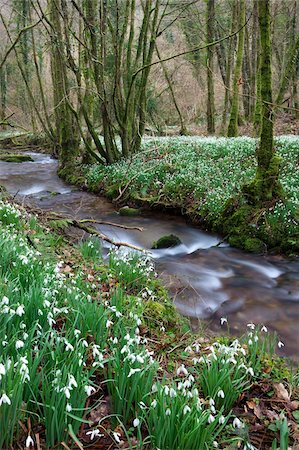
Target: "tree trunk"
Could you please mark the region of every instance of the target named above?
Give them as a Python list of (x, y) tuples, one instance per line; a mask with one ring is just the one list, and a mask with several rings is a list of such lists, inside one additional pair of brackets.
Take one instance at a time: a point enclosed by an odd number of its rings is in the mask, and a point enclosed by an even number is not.
[[(206, 65), (207, 63), (207, 86), (208, 90), (207, 99), (207, 131), (210, 135), (215, 133), (215, 110), (214, 87), (214, 47), (208, 47), (207, 50)], [(207, 28), (207, 42), (213, 42), (214, 36), (215, 9), (215, 4), (214, 0), (207, 0), (207, 14), (206, 18)]]
[[(233, 68), (234, 62), (235, 41), (235, 37), (231, 37), (229, 40), (229, 44), (228, 51), (226, 71), (225, 91), (224, 106), (223, 110), (221, 130), (224, 135), (226, 131), (227, 118), (228, 114), (228, 109), (231, 96), (231, 76)], [(237, 21), (238, 17), (237, 10), (237, 3), (233, 2), (232, 20), (230, 34), (236, 31), (237, 25)]]
[(282, 189), (278, 180), (281, 159), (275, 152), (273, 141), (273, 134), (274, 118), (272, 102), (272, 76), (271, 55), (272, 51), (271, 40), (271, 31), (270, 24), (271, 20), (270, 11), (270, 0), (263, 0), (258, 3), (259, 22), (261, 45), (261, 63), (260, 67), (261, 83), (262, 116), (260, 142), (256, 152), (258, 165), (255, 178), (250, 184), (244, 187), (244, 193), (247, 197), (249, 203), (258, 206), (274, 201), (282, 196)]
[(238, 41), (237, 56), (234, 75), (233, 88), (233, 96), (232, 100), (230, 116), (230, 120), (227, 133), (228, 137), (232, 137), (237, 136), (238, 132), (239, 103), (239, 90), (242, 83), (241, 73), (242, 71), (242, 65), (244, 49), (245, 27), (244, 28), (245, 20), (245, 0), (239, 0), (239, 25), (240, 29), (243, 26), (238, 35)]
[[(0, 69), (0, 122), (5, 120), (6, 114), (7, 93), (7, 70), (6, 65)], [(1, 124), (1, 129), (5, 130), (6, 127), (5, 124)]]
[(56, 0), (48, 0), (48, 4), (50, 15), (51, 27), (51, 66), (53, 89), (54, 110), (55, 118), (56, 143), (61, 169), (72, 166), (76, 157), (79, 152), (79, 146), (78, 131), (73, 114), (68, 104), (70, 95), (69, 82), (67, 77), (66, 66), (67, 63), (64, 52), (64, 44), (61, 25), (60, 12), (58, 9), (58, 4)]
[(254, 0), (253, 9), (253, 24), (252, 29), (251, 62), (251, 69), (250, 92), (250, 117), (252, 122), (254, 119), (255, 107), (256, 103), (257, 91), (257, 81), (258, 61), (259, 43), (259, 39), (258, 32), (259, 34), (258, 23), (258, 0)]

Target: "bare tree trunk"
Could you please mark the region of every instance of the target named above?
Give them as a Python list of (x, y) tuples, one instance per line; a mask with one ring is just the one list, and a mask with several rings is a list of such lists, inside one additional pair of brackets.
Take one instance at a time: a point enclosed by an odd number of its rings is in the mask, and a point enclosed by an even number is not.
[[(235, 41), (235, 37), (231, 37), (229, 40), (228, 52), (226, 69), (225, 88), (224, 108), (223, 109), (221, 130), (224, 135), (226, 127), (227, 121), (228, 109), (231, 96), (231, 75), (233, 70), (234, 62)], [(238, 13), (237, 3), (236, 0), (233, 4), (232, 18), (230, 34), (231, 34), (235, 31), (237, 27)]]
[[(7, 67), (6, 65), (0, 69), (0, 122), (4, 122), (4, 121), (6, 117), (7, 94)], [(1, 125), (1, 129), (5, 130), (6, 127), (4, 123)]]
[[(187, 129), (185, 125), (184, 120), (179, 107), (175, 94), (172, 81), (168, 73), (167, 67), (166, 67), (165, 63), (161, 63), (161, 64), (165, 78), (167, 82), (168, 86), (171, 96), (173, 102), (179, 118), (180, 126), (180, 135), (187, 135), (188, 133)], [(157, 44), (156, 47), (156, 52), (159, 59), (161, 59), (161, 55), (159, 51)]]
[[(209, 134), (215, 134), (215, 110), (214, 87), (214, 47), (208, 47), (207, 50), (206, 65), (207, 63), (207, 86), (208, 90), (207, 99), (207, 130)], [(206, 17), (207, 29), (207, 42), (213, 42), (214, 38), (215, 7), (214, 0), (207, 0), (207, 13)]]
[(254, 119), (254, 114), (256, 101), (257, 91), (257, 79), (258, 61), (259, 39), (258, 35), (259, 31), (258, 26), (258, 0), (254, 0), (253, 9), (253, 24), (252, 29), (251, 62), (251, 67), (250, 100), (250, 115), (252, 122)]
[[(234, 77), (233, 84), (233, 95), (231, 107), (230, 119), (227, 136), (232, 137), (237, 136), (238, 132), (239, 106), (239, 90), (242, 83), (242, 76), (241, 78), (243, 56), (244, 50), (245, 26), (240, 31), (238, 35), (238, 40), (237, 57), (235, 67)], [(245, 24), (245, 15), (246, 9), (245, 0), (239, 0), (239, 29)]]

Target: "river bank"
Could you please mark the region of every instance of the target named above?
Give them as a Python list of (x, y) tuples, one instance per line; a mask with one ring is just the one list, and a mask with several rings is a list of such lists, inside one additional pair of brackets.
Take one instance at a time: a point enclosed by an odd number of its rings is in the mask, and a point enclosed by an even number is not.
[(255, 176), (255, 139), (245, 137), (235, 138), (205, 138), (195, 137), (149, 138), (144, 140), (141, 153), (133, 156), (129, 162), (121, 161), (111, 166), (94, 165), (85, 167), (79, 180), (73, 174), (64, 174), (71, 183), (81, 183), (94, 192), (99, 192), (121, 205), (126, 205), (176, 211), (187, 217), (191, 222), (211, 231), (221, 233), (231, 245), (258, 253), (270, 252), (295, 255), (299, 255), (299, 239), (298, 210), (299, 200), (298, 187), (299, 179), (298, 154), (299, 138), (294, 136), (282, 136), (276, 139), (276, 147), (283, 159), (281, 170), (281, 182), (286, 193), (285, 201), (276, 204), (267, 211), (256, 210), (248, 212), (245, 207), (241, 215), (230, 220), (226, 220), (226, 211), (230, 199), (239, 195), (242, 185)]

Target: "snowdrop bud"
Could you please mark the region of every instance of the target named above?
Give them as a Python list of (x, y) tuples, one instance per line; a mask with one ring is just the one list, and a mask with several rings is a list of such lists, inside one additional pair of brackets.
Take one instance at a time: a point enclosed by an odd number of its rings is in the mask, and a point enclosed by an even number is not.
[(167, 416), (170, 416), (171, 415), (171, 411), (168, 407), (165, 412), (166, 417)]
[(278, 347), (280, 348), (284, 347), (284, 343), (280, 341), (278, 343)]
[(133, 425), (135, 428), (139, 426), (140, 424), (140, 420), (137, 418), (135, 418), (133, 422)]
[(208, 418), (208, 423), (210, 424), (215, 421), (215, 418), (211, 413)]
[(227, 324), (227, 318), (223, 317), (220, 319), (220, 322), (221, 326), (225, 324), (226, 322)]
[(217, 394), (218, 397), (224, 398), (225, 396), (224, 391), (223, 390), (219, 390)]

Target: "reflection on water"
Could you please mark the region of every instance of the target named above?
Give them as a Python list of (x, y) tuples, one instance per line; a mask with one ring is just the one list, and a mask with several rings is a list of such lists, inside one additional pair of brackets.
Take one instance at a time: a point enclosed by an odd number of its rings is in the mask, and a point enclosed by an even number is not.
[(299, 361), (298, 347), (299, 343), (299, 260), (291, 261), (278, 256), (262, 256), (246, 254), (225, 244), (220, 244), (221, 240), (218, 236), (206, 233), (197, 228), (186, 224), (182, 218), (153, 214), (140, 217), (122, 217), (117, 214), (113, 205), (105, 199), (70, 187), (56, 175), (57, 162), (46, 155), (30, 153), (35, 161), (17, 164), (0, 162), (0, 184), (4, 185), (10, 193), (26, 196), (30, 202), (41, 208), (67, 213), (78, 218), (89, 218), (100, 219), (127, 225), (143, 227), (145, 231), (127, 230), (104, 225), (97, 225), (100, 230), (115, 240), (130, 243), (150, 250), (154, 241), (167, 234), (175, 234), (181, 239), (182, 245), (169, 249), (152, 251), (152, 255), (156, 260), (158, 270), (172, 293), (176, 306), (182, 314), (207, 320), (211, 329), (218, 330), (221, 316), (228, 317), (230, 328), (233, 332), (243, 331), (248, 322), (264, 323), (272, 330), (276, 331), (285, 343), (284, 353)]

